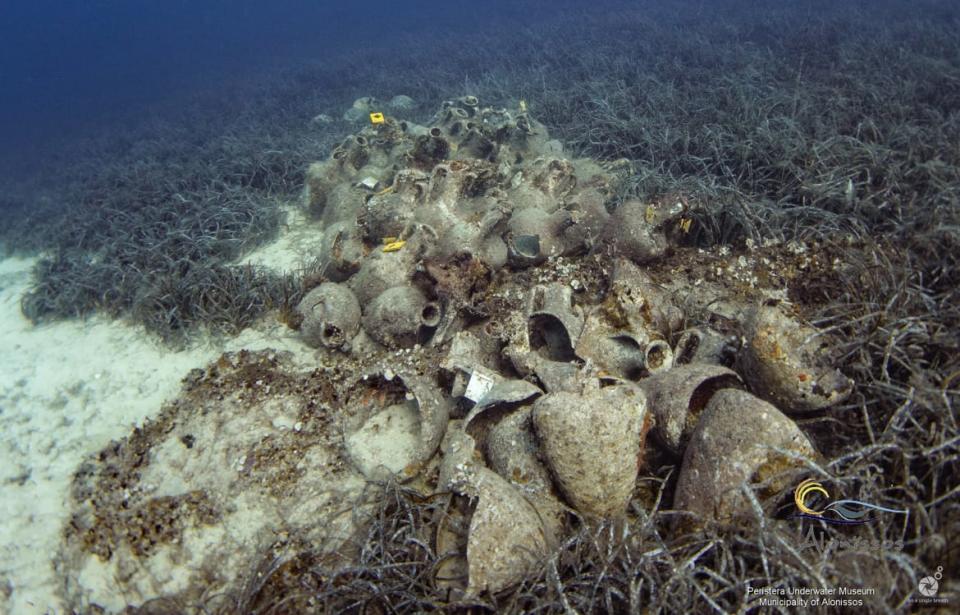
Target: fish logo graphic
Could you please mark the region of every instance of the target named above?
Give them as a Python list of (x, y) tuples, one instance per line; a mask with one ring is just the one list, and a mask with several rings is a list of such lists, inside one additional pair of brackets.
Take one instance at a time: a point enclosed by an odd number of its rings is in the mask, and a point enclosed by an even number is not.
[(794, 491), (794, 499), (796, 506), (800, 513), (793, 516), (797, 517), (813, 519), (833, 524), (863, 524), (874, 520), (874, 518), (866, 516), (872, 511), (876, 511), (897, 514), (908, 514), (908, 510), (893, 509), (862, 501), (849, 499), (837, 500), (830, 503), (820, 510), (813, 509), (807, 503), (808, 497), (818, 493), (829, 499), (831, 495), (822, 484), (812, 479), (807, 479), (800, 483)]

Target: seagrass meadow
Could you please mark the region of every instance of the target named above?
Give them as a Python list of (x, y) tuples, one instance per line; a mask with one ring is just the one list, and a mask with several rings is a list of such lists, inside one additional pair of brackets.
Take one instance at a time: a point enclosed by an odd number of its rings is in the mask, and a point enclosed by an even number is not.
[[(813, 607), (761, 599), (754, 588), (870, 588), (873, 593), (836, 596), (819, 610), (887, 613), (956, 608), (960, 594), (960, 227), (960, 8), (949, 2), (611, 2), (521, 3), (488, 22), (453, 21), (448, 29), (397, 31), (303, 61), (279, 63), (136, 110), (42, 147), (29, 160), (10, 155), (0, 176), (0, 248), (7, 259), (31, 259), (29, 282), (5, 300), (37, 336), (62, 322), (110, 322), (150, 341), (162, 359), (202, 347), (213, 352), (179, 375), (176, 397), (83, 450), (64, 485), (50, 585), (65, 612), (188, 613), (797, 613)], [(720, 514), (730, 503), (717, 496), (712, 519), (693, 519), (683, 448), (702, 437), (689, 417), (681, 444), (640, 446), (626, 464), (637, 471), (620, 515), (590, 515), (560, 488), (557, 530), (507, 583), (476, 587), (465, 530), (483, 498), (449, 478), (443, 459), (455, 456), (446, 418), (480, 425), (452, 366), (444, 327), (476, 328), (497, 339), (490, 370), (555, 395), (554, 373), (513, 354), (506, 323), (527, 308), (538, 323), (567, 322), (510, 294), (552, 284), (565, 286), (567, 303), (623, 328), (630, 319), (609, 299), (617, 294), (626, 259), (678, 306), (680, 316), (643, 312), (647, 321), (665, 321), (655, 337), (679, 364), (706, 348), (710, 335), (689, 346), (689, 331), (719, 331), (725, 341), (711, 356), (733, 388), (751, 391), (781, 409), (813, 454), (795, 452), (738, 494), (737, 514)], [(440, 226), (419, 208), (394, 229), (373, 205), (406, 196), (439, 165), (452, 176), (466, 165), (474, 172), (456, 198), (486, 203), (470, 221), (503, 238), (503, 263), (491, 265), (501, 244), (427, 254), (409, 267), (421, 319), (458, 308), (458, 324), (430, 324), (432, 339), (414, 326), (409, 342), (377, 336), (363, 291), (363, 259), (411, 256)], [(752, 327), (734, 304), (759, 311), (776, 306), (825, 344), (817, 350), (844, 395), (794, 414), (776, 394), (762, 395), (745, 356)], [(377, 431), (348, 415), (351, 404), (424, 404), (420, 377), (455, 399), (428, 454), (417, 453), (387, 475), (347, 468), (358, 458), (352, 434)], [(187, 559), (198, 567), (148, 583), (159, 567), (139, 563), (232, 514), (222, 503), (253, 501), (255, 490), (298, 522), (285, 526), (280, 512), (243, 538), (221, 573), (204, 558)], [(198, 482), (188, 494), (149, 496), (171, 455), (232, 437), (251, 441), (209, 459), (242, 475), (241, 483)], [(658, 373), (651, 356), (619, 374), (555, 328), (526, 342), (601, 382), (599, 392), (638, 384)], [(318, 328), (321, 342), (304, 344), (311, 316), (304, 299), (341, 282), (359, 296), (351, 336), (371, 334), (351, 347), (337, 330)], [(813, 476), (833, 497), (877, 504), (866, 524), (837, 524), (799, 517), (793, 486)], [(558, 250), (550, 255), (548, 236), (507, 227), (510, 209), (528, 181), (556, 201)], [(325, 491), (316, 528), (291, 485), (322, 489), (332, 475), (354, 506)], [(638, 258), (614, 232), (644, 217), (657, 228), (651, 249)], [(457, 133), (448, 110), (463, 109), (492, 126), (481, 145)], [(238, 349), (243, 331), (270, 329), (285, 345)], [(280, 436), (253, 415), (285, 404), (294, 409)], [(349, 224), (329, 212), (353, 190), (365, 194)], [(374, 137), (410, 148), (374, 164)], [(283, 267), (250, 257), (293, 244)], [(0, 417), (28, 408), (9, 385)], [(354, 176), (341, 170), (359, 142), (365, 152)], [(2, 570), (0, 595), (12, 601), (19, 583)], [(641, 439), (666, 424), (660, 415), (635, 427)], [(540, 131), (551, 140), (518, 146), (515, 135)], [(114, 585), (88, 582), (101, 564), (114, 575)], [(577, 189), (555, 187), (563, 159)], [(321, 458), (329, 473), (317, 477), (298, 463)], [(920, 593), (921, 581), (940, 570), (934, 595)], [(18, 490), (31, 482), (27, 471), (4, 481)], [(529, 431), (546, 439), (535, 409)], [(362, 255), (342, 274), (351, 245)], [(20, 337), (17, 353), (30, 354), (30, 337)], [(371, 123), (370, 113), (383, 111), (386, 128)], [(528, 397), (508, 397), (511, 411)]]

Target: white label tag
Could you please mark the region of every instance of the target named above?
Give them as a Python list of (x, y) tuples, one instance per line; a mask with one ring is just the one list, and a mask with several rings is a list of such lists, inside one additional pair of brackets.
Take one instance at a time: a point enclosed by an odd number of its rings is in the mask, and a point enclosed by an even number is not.
[(482, 399), (495, 383), (495, 377), (486, 370), (481, 368), (475, 368), (472, 372), (464, 396), (475, 403)]

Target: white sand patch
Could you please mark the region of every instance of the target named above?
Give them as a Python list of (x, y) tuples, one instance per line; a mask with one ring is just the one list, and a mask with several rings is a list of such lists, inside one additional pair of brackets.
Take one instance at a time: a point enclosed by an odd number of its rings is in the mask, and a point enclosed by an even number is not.
[(240, 261), (240, 264), (260, 265), (278, 271), (295, 271), (308, 264), (314, 257), (319, 255), (322, 238), (322, 227), (319, 222), (311, 222), (297, 204), (289, 204), (280, 207), (285, 216), (285, 221), (276, 240), (254, 250)]
[(308, 364), (312, 355), (289, 330), (277, 323), (266, 322), (257, 330), (249, 330), (219, 347), (212, 345), (176, 353), (162, 347), (139, 328), (95, 317), (83, 322), (61, 322), (35, 327), (20, 314), (20, 297), (28, 287), (35, 258), (8, 258), (0, 262), (0, 429), (0, 612), (23, 614), (65, 612), (55, 595), (59, 587), (51, 562), (60, 541), (71, 477), (81, 461), (113, 440), (122, 438), (179, 392), (181, 379), (193, 368), (202, 367), (226, 350), (272, 348), (295, 351)]
[[(128, 603), (138, 605), (158, 596), (180, 595), (185, 602), (198, 604), (242, 580), (280, 533), (293, 533), (318, 546), (329, 540), (336, 546), (351, 532), (352, 498), (365, 487), (359, 473), (345, 469), (333, 477), (330, 470), (338, 460), (335, 444), (338, 438), (320, 430), (304, 438), (274, 426), (275, 419), (297, 411), (303, 401), (292, 388), (255, 401), (238, 388), (221, 400), (211, 397), (194, 397), (163, 430), (153, 432), (146, 463), (123, 479), (128, 509), (138, 511), (132, 518), (119, 513), (109, 523), (135, 531), (110, 544), (111, 556), (105, 561), (94, 555), (77, 539), (66, 545), (61, 562), (68, 579), (71, 604), (82, 610), (94, 603), (112, 613), (121, 612)], [(193, 508), (168, 502), (152, 511), (148, 503), (194, 496), (212, 516), (204, 523), (198, 522)], [(94, 511), (86, 501), (76, 508), (81, 516)], [(104, 483), (94, 480), (86, 482), (86, 489), (103, 489)], [(133, 518), (149, 518), (147, 525), (139, 525)], [(97, 514), (110, 514), (110, 509), (100, 509)], [(180, 533), (175, 518), (186, 528)], [(153, 534), (152, 527), (167, 529)], [(189, 449), (183, 442), (190, 436)]]

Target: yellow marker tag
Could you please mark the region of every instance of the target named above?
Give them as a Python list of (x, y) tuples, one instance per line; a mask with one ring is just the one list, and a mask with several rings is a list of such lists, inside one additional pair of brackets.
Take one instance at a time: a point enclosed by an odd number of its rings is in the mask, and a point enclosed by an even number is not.
[(387, 194), (393, 191), (394, 187), (392, 185), (378, 192), (376, 192), (374, 196), (382, 196)]
[(384, 252), (394, 252), (399, 250), (404, 247), (406, 241), (402, 240), (398, 240), (385, 245), (382, 250)]
[(398, 241), (398, 237), (390, 236), (382, 238), (382, 242), (385, 246), (386, 245), (393, 243), (397, 242)]
[(692, 219), (681, 218), (679, 222), (679, 226), (681, 230), (685, 233), (689, 233), (692, 223)]
[(655, 208), (652, 204), (648, 204), (645, 210), (645, 219), (648, 224), (652, 224), (654, 221), (656, 212)]
[(527, 104), (525, 100), (521, 99), (519, 102), (519, 110), (522, 114), (523, 113), (527, 112)]
[(382, 112), (374, 112), (369, 115), (371, 123), (375, 125), (382, 124), (385, 122), (385, 118)]

